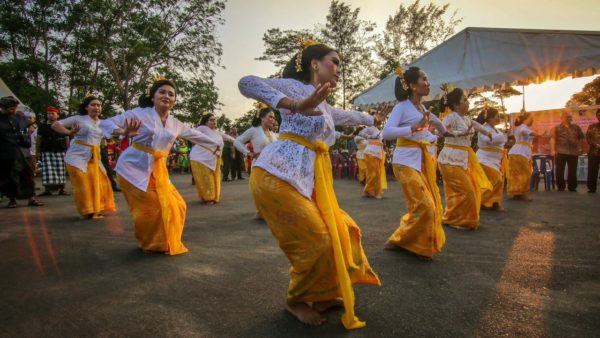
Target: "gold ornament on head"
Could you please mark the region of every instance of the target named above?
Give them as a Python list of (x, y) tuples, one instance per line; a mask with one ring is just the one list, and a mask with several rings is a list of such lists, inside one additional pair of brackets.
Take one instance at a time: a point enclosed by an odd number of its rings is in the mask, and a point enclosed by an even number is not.
[(206, 112), (205, 110), (202, 114), (202, 116), (206, 116), (207, 115), (211, 113), (207, 111)]
[(164, 80), (167, 80), (167, 78), (161, 75), (156, 74), (156, 75), (153, 76), (152, 81), (152, 82), (156, 82)]
[(89, 92), (83, 97), (82, 102), (91, 97), (97, 97), (97, 94), (91, 91)]
[(394, 70), (400, 80), (401, 85), (404, 91), (408, 91), (408, 87), (404, 78), (404, 76), (403, 69), (400, 67), (396, 67)]
[(262, 102), (258, 101), (257, 100), (254, 105), (256, 109), (255, 117), (258, 118), (260, 114), (260, 111), (267, 108), (270, 108), (270, 106)]
[(296, 62), (295, 60), (296, 68), (296, 72), (299, 73), (303, 71), (302, 66), (302, 54), (304, 50), (305, 49), (312, 46), (321, 44), (321, 43), (315, 40), (308, 38), (310, 39), (304, 39), (304, 37), (300, 37), (300, 49), (296, 56)]

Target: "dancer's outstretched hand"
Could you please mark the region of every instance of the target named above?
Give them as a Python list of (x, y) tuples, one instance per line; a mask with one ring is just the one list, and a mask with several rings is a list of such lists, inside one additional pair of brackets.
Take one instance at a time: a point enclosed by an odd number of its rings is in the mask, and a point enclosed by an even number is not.
[(378, 111), (377, 111), (373, 114), (374, 120), (375, 118), (375, 123), (379, 123), (384, 121), (391, 111), (392, 109), (392, 107), (387, 104), (381, 106)]
[(330, 82), (322, 85), (321, 84), (317, 85), (316, 90), (310, 95), (301, 101), (297, 102), (296, 108), (294, 112), (309, 116), (317, 116), (322, 115), (322, 112), (316, 111), (317, 106), (323, 102), (331, 92)]
[(136, 135), (137, 135), (138, 131), (141, 126), (141, 121), (140, 121), (136, 119), (125, 119), (125, 123), (124, 134), (127, 137), (132, 137)]
[(80, 130), (80, 128), (79, 124), (75, 124), (71, 127), (69, 135), (72, 136), (74, 136), (78, 134)]

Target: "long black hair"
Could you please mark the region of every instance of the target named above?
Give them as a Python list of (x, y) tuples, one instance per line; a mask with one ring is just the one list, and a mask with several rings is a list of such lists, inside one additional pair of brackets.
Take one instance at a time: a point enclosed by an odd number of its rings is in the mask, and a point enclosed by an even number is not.
[(454, 111), (457, 106), (459, 105), (462, 98), (464, 94), (464, 91), (460, 88), (455, 88), (444, 96), (439, 102), (439, 105), (440, 111), (443, 111), (448, 107)]
[(88, 111), (86, 109), (89, 104), (93, 101), (96, 100), (101, 100), (96, 96), (92, 95), (84, 98), (82, 102), (80, 104), (78, 108), (78, 111), (79, 115), (88, 115)]
[(402, 77), (398, 76), (396, 79), (394, 91), (395, 91), (395, 96), (398, 101), (403, 101), (408, 99), (412, 94), (412, 89), (410, 88), (410, 84), (417, 84), (420, 77), (420, 73), (421, 69), (413, 66), (403, 72)]
[(157, 90), (164, 85), (169, 85), (177, 91), (176, 85), (173, 81), (166, 79), (162, 79), (164, 80), (159, 80), (154, 82), (150, 88), (149, 93), (147, 92), (143, 93), (138, 99), (138, 103), (140, 107), (153, 107), (154, 103), (152, 99)]
[(199, 125), (206, 125), (210, 118), (216, 116), (212, 113), (206, 113), (202, 115), (199, 122)]
[(260, 126), (263, 118), (273, 111), (271, 108), (267, 107), (260, 109), (254, 116), (252, 120), (252, 126), (255, 127)]
[[(311, 62), (313, 59), (322, 60), (327, 55), (332, 52), (336, 52), (336, 50), (324, 44), (316, 44), (303, 49), (301, 52), (296, 53), (286, 65), (282, 73), (282, 78), (291, 78), (299, 80), (305, 83), (310, 82), (311, 68)], [(301, 70), (299, 73), (296, 68), (296, 61), (299, 53), (301, 53)]]

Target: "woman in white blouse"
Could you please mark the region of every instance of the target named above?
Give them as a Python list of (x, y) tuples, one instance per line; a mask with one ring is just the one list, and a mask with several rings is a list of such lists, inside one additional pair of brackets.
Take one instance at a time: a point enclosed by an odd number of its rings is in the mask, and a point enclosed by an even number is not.
[(365, 139), (367, 144), (364, 150), (364, 157), (366, 173), (364, 191), (365, 196), (369, 197), (373, 197), (377, 199), (382, 199), (385, 190), (387, 190), (387, 182), (385, 166), (385, 157), (384, 146), (382, 141), (381, 132), (376, 126), (368, 126), (360, 131), (358, 135)]
[(123, 152), (117, 161), (116, 170), (119, 182), (133, 218), (136, 237), (141, 249), (148, 252), (159, 252), (171, 255), (181, 254), (188, 251), (181, 241), (186, 213), (186, 203), (170, 181), (165, 160), (177, 138), (181, 137), (195, 143), (202, 143), (217, 148), (218, 143), (204, 134), (185, 125), (170, 114), (176, 100), (176, 87), (172, 81), (165, 79), (156, 79), (148, 91), (139, 98), (140, 107), (125, 112), (101, 122), (101, 128), (106, 136), (117, 135), (124, 135), (132, 138), (132, 145)]
[(374, 117), (354, 111), (345, 111), (331, 107), (325, 100), (339, 79), (341, 58), (336, 51), (322, 44), (312, 42), (305, 45), (288, 63), (283, 73), (283, 78), (267, 79), (250, 76), (243, 77), (238, 84), (243, 95), (266, 103), (280, 111), (282, 119), (279, 139), (264, 149), (254, 165), (250, 179), (250, 188), (259, 212), (264, 218), (292, 266), (285, 309), (307, 325), (321, 325), (326, 319), (319, 313), (333, 306), (345, 305), (345, 313), (341, 320), (346, 328), (357, 328), (365, 325), (354, 316), (354, 296), (351, 283), (362, 283), (380, 285), (380, 281), (370, 267), (361, 245), (359, 228), (351, 218), (338, 207), (333, 186), (328, 147), (335, 143), (335, 125), (373, 125), (375, 121), (385, 119), (385, 112), (378, 112)]
[(103, 133), (99, 126), (100, 122), (99, 117), (102, 110), (102, 102), (96, 97), (92, 95), (85, 97), (79, 107), (79, 115), (57, 121), (52, 124), (52, 129), (60, 133), (74, 136), (65, 156), (65, 161), (73, 189), (76, 206), (82, 218), (103, 218), (102, 211), (115, 211), (113, 192), (106, 170), (111, 170), (103, 167), (100, 158), (100, 145), (103, 137)]
[(354, 137), (354, 141), (357, 147), (356, 154), (357, 163), (358, 169), (358, 179), (360, 184), (364, 186), (366, 178), (366, 170), (365, 157), (364, 152), (368, 144), (367, 140), (360, 136), (360, 130), (359, 133)]
[(221, 187), (221, 153), (224, 145), (224, 141), (233, 142), (234, 138), (218, 130), (217, 129), (217, 120), (214, 114), (206, 113), (201, 117), (199, 125), (196, 130), (206, 135), (218, 144), (216, 147), (210, 144), (200, 143), (195, 144), (192, 149), (190, 154), (191, 166), (196, 188), (198, 195), (204, 203), (211, 204), (218, 203), (220, 199)]
[(478, 123), (465, 116), (470, 107), (465, 94), (459, 87), (450, 92), (440, 101), (442, 109), (449, 108), (453, 111), (444, 118), (443, 123), (446, 129), (456, 137), (447, 137), (438, 158), (438, 163), (443, 180), (444, 192), (446, 203), (442, 222), (450, 226), (461, 229), (475, 229), (479, 226), (481, 199), (482, 192), (493, 189), (481, 167), (476, 155), (471, 147), (471, 142), (474, 129), (490, 139), (491, 133)]
[(485, 173), (493, 188), (493, 189), (482, 194), (481, 204), (483, 208), (492, 209), (500, 211), (506, 210), (502, 206), (502, 196), (504, 188), (505, 175), (507, 174), (508, 162), (504, 146), (507, 140), (507, 135), (496, 130), (495, 125), (500, 123), (499, 111), (491, 107), (487, 107), (481, 112), (477, 118), (477, 122), (483, 125), (486, 130), (492, 134), (491, 138), (480, 135), (478, 138), (478, 147), (477, 156)]
[(435, 157), (437, 136), (430, 132), (430, 127), (434, 127), (441, 135), (448, 135), (440, 120), (422, 105), (422, 98), (429, 95), (430, 87), (427, 74), (417, 67), (412, 67), (404, 72), (397, 68), (397, 77), (395, 85), (395, 94), (399, 103), (395, 105), (389, 118), (382, 132), (383, 140), (396, 140), (396, 145), (392, 159), (394, 174), (402, 188), (407, 207), (408, 213), (401, 217), (399, 227), (388, 239), (385, 248), (389, 250), (401, 249), (406, 250), (429, 260), (435, 254), (440, 251), (445, 241), (445, 236), (441, 221), (442, 206), (436, 176)]
[[(262, 150), (268, 145), (277, 140), (278, 134), (272, 131), (271, 130), (276, 122), (275, 115), (273, 111), (265, 104), (260, 104), (256, 114), (252, 121), (252, 128), (247, 129), (244, 133), (237, 137), (233, 143), (236, 149), (241, 152), (245, 156), (249, 156), (254, 159), (258, 158)], [(254, 151), (250, 152), (246, 147), (246, 143), (251, 143)]]
[(509, 162), (509, 168), (507, 178), (507, 194), (517, 200), (532, 201), (531, 197), (528, 196), (530, 189), (530, 181), (533, 170), (532, 165), (532, 155), (533, 141), (534, 137), (548, 137), (548, 134), (542, 134), (532, 131), (531, 127), (534, 121), (533, 117), (531, 113), (523, 113), (515, 119), (515, 124), (514, 134), (516, 143), (510, 150), (508, 154)]

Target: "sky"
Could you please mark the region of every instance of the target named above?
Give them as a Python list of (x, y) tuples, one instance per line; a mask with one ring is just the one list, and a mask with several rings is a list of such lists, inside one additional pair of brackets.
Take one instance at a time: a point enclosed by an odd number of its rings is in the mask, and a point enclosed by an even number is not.
[[(252, 108), (253, 101), (242, 96), (236, 86), (242, 76), (248, 75), (267, 76), (276, 72), (276, 68), (269, 62), (255, 60), (264, 50), (262, 35), (270, 28), (293, 29), (311, 29), (317, 24), (325, 23), (330, 1), (324, 0), (303, 0), (299, 1), (283, 0), (228, 0), (223, 15), (226, 23), (218, 29), (217, 33), (223, 46), (222, 64), (225, 68), (216, 70), (215, 84), (219, 89), (219, 99), (225, 105), (219, 110), (233, 120)], [(480, 27), (580, 30), (600, 31), (600, 0), (594, 0), (505, 0), (501, 1), (481, 0), (454, 0), (450, 1), (422, 0), (421, 4), (432, 2), (439, 5), (450, 3), (450, 10), (457, 10), (457, 16), (462, 17), (464, 21), (455, 28), (457, 33), (467, 27)], [(525, 87), (527, 110), (539, 110), (563, 107), (571, 95), (593, 79), (593, 77), (567, 79)], [(401, 3), (408, 5), (414, 1), (386, 0), (344, 0), (353, 8), (360, 7), (360, 19), (376, 22), (377, 32), (381, 31), (388, 17), (394, 14)], [(509, 98), (505, 103), (509, 112), (519, 111), (522, 106), (522, 96)], [(436, 74), (429, 74), (432, 78)]]

